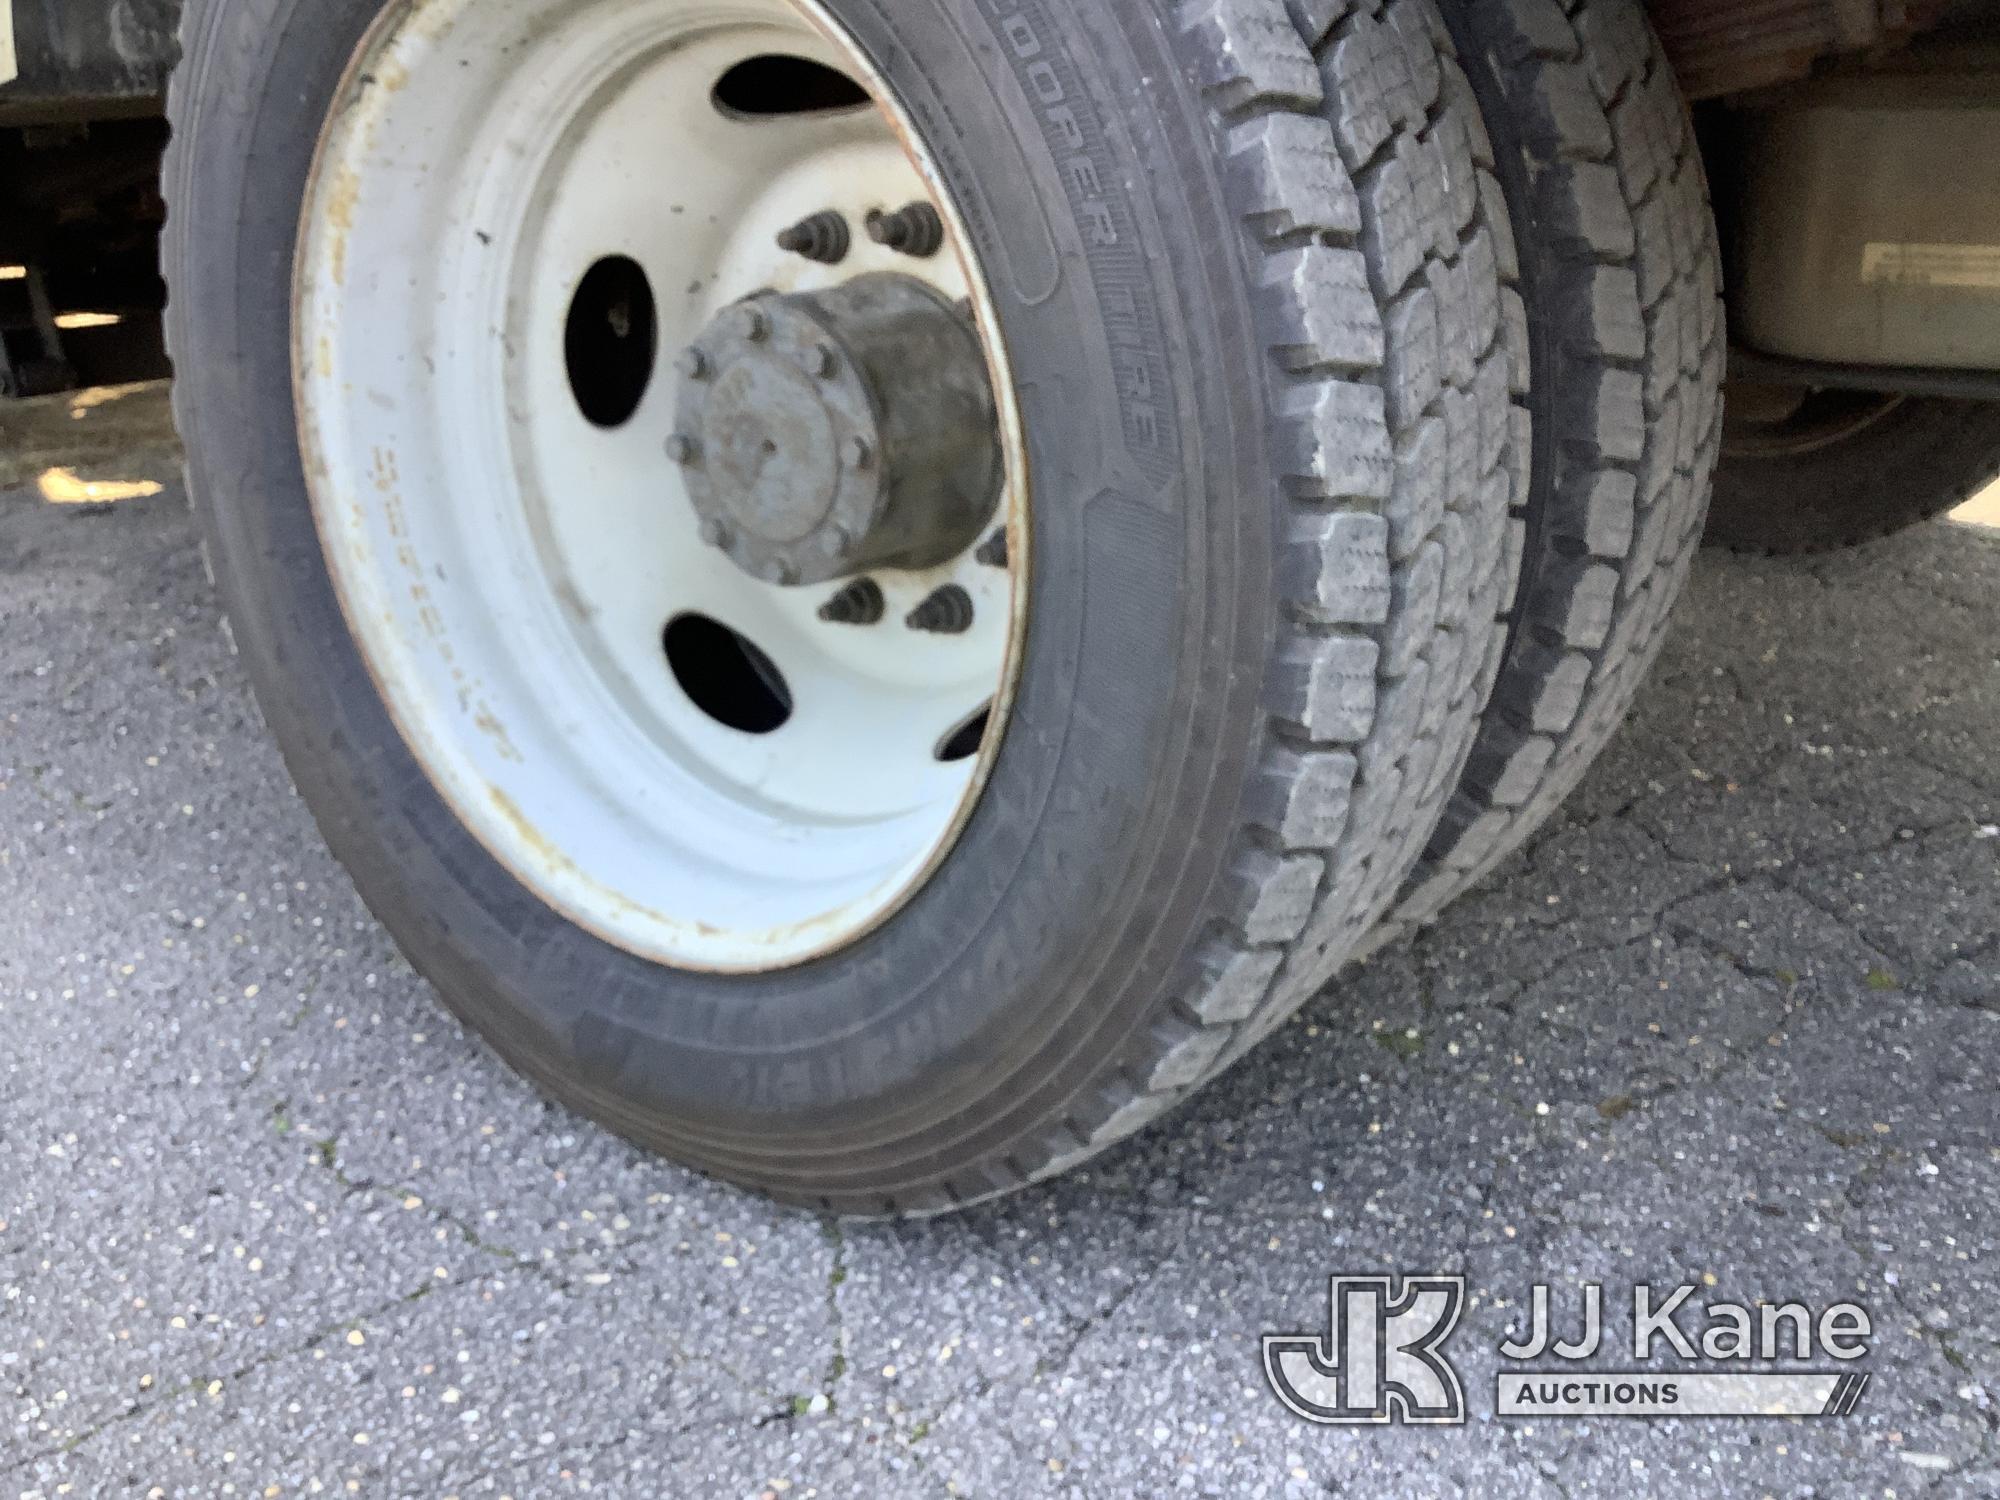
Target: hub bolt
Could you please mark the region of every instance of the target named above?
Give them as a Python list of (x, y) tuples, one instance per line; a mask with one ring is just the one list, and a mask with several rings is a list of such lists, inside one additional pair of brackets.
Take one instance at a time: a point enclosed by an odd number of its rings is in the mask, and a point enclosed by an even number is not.
[(821, 607), (818, 613), (820, 620), (830, 623), (865, 626), (879, 623), (886, 613), (886, 601), (880, 586), (872, 579), (862, 578), (850, 584)]
[(906, 624), (911, 630), (944, 635), (960, 635), (970, 630), (974, 622), (973, 601), (964, 588), (954, 583), (939, 588), (906, 617)]
[(979, 546), (975, 554), (976, 560), (983, 565), (1003, 569), (1010, 567), (1008, 533), (1004, 530), (996, 532)]
[(918, 200), (893, 213), (871, 212), (865, 224), (872, 240), (891, 250), (916, 258), (930, 258), (941, 250), (945, 241), (945, 227), (940, 214), (932, 204)]
[(813, 214), (780, 234), (778, 244), (781, 249), (821, 264), (835, 265), (846, 259), (852, 244), (852, 234), (847, 219), (837, 211), (827, 210)]

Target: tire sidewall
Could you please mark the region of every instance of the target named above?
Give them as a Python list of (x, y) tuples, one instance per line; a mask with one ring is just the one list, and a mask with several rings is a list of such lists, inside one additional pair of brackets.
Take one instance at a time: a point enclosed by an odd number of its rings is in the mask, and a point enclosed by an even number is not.
[(1260, 721), (1255, 707), (1269, 641), (1270, 507), (1217, 504), (1212, 496), (1269, 495), (1258, 351), (1230, 223), (1193, 101), (1183, 98), (1150, 6), (1085, 17), (1035, 0), (845, 0), (833, 5), (925, 136), (987, 269), (1017, 378), (1034, 490), (1032, 584), (1021, 690), (988, 787), (961, 840), (924, 890), (882, 928), (839, 955), (765, 977), (719, 979), (650, 965), (569, 924), (517, 883), (460, 826), (403, 744), (346, 629), (319, 544), (295, 431), (290, 344), (293, 252), (317, 139), (381, 0), (191, 0), (177, 127), (186, 135), (179, 166), (176, 343), (195, 497), (237, 641), (296, 781), (366, 899), (448, 1001), (515, 1062), (617, 1127), (718, 1165), (804, 1139), (833, 1152), (849, 1137), (927, 1130), (967, 1142), (1043, 1096), (1075, 1088), (1186, 965), (1193, 923), (1218, 875)]

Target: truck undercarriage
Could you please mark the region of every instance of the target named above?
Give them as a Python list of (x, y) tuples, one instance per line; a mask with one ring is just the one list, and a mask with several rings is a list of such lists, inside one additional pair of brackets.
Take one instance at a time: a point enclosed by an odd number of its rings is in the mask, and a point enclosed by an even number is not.
[[(1736, 377), (1753, 383), (1966, 399), (2000, 399), (2000, 321), (1992, 294), (2000, 268), (2000, 191), (1963, 178), (1940, 181), (1934, 163), (2000, 158), (2000, 19), (1984, 0), (1650, 0), (1649, 11), (1685, 94), (1697, 109), (1727, 255)], [(163, 373), (155, 328), (161, 292), (152, 268), (163, 209), (156, 189), (165, 84), (177, 57), (179, 0), (12, 0), (10, 47), (0, 54), (0, 259), (29, 273), (0, 289), (0, 393), (27, 395), (91, 379)], [(115, 337), (90, 324), (115, 315), (132, 323)]]

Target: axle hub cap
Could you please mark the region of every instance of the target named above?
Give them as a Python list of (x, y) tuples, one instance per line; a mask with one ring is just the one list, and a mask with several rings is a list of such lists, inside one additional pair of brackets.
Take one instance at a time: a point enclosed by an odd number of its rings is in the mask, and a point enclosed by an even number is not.
[(752, 576), (777, 584), (816, 584), (881, 567), (924, 569), (947, 562), (975, 544), (996, 510), (1004, 474), (995, 403), (984, 351), (970, 317), (922, 280), (879, 272), (818, 293), (761, 293), (722, 311), (683, 356), (677, 430), (670, 455), (682, 463), (704, 538)]

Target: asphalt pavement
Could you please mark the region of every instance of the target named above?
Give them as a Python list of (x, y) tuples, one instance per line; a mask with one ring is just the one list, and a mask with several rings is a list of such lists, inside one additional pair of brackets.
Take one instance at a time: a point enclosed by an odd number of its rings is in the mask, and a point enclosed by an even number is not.
[[(2000, 532), (1948, 523), (1810, 564), (1703, 557), (1673, 641), (1627, 730), (1558, 822), (1432, 932), (1340, 979), (1256, 1055), (1174, 1117), (1074, 1176), (969, 1215), (910, 1225), (843, 1225), (776, 1208), (648, 1157), (535, 1096), (445, 1014), (364, 910), (292, 792), (221, 630), (154, 390), (43, 404), (0, 431), (0, 1496), (378, 1496), (1285, 1496), (1995, 1496), (2000, 1480)], [(1872, 1313), (1871, 1384), (1851, 1417), (1804, 1420), (1495, 1419), (1496, 1343), (1521, 1327), (1531, 1285), (1696, 1285), (1699, 1300), (1858, 1302)], [(1464, 1426), (1309, 1427), (1279, 1406), (1260, 1374), (1259, 1334), (1325, 1328), (1330, 1273), (1463, 1274), (1470, 1304), (1449, 1345), (1472, 1405)]]

